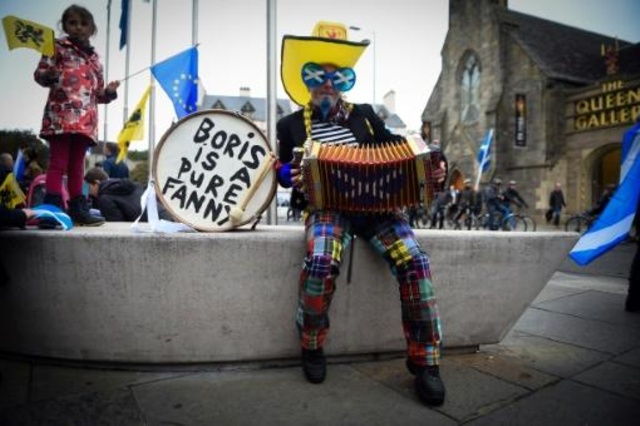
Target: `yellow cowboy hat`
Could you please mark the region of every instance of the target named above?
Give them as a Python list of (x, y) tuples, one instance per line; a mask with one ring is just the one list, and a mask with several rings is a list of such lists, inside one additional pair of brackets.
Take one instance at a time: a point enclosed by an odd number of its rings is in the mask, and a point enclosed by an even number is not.
[(281, 57), (281, 77), (285, 91), (293, 101), (302, 106), (307, 104), (311, 99), (309, 91), (302, 78), (302, 67), (309, 62), (320, 64), (330, 63), (340, 68), (346, 67), (353, 68), (368, 45), (370, 41), (352, 42), (347, 40), (347, 28), (343, 24), (331, 22), (321, 21), (315, 25), (311, 37), (306, 37), (286, 35), (283, 37)]

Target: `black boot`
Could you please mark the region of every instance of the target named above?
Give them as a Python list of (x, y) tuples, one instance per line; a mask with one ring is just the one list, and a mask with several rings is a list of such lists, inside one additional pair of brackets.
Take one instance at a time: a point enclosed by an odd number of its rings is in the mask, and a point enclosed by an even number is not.
[(315, 350), (302, 349), (302, 365), (305, 376), (309, 382), (316, 384), (324, 381), (326, 376), (326, 358), (322, 348)]
[(444, 403), (445, 395), (445, 387), (439, 373), (439, 369), (438, 365), (421, 367), (414, 364), (409, 360), (407, 360), (407, 367), (412, 374), (415, 375), (414, 385), (419, 398), (424, 404), (431, 406), (439, 406)]
[(99, 226), (104, 224), (105, 220), (102, 216), (93, 216), (91, 213), (86, 199), (83, 195), (79, 195), (69, 201), (69, 215), (75, 224), (79, 226)]
[[(47, 193), (44, 197), (42, 204), (47, 204), (52, 205), (64, 210), (62, 196), (57, 194), (51, 194)], [(59, 224), (55, 219), (48, 217), (43, 218), (39, 219), (38, 224), (38, 229), (55, 229)]]

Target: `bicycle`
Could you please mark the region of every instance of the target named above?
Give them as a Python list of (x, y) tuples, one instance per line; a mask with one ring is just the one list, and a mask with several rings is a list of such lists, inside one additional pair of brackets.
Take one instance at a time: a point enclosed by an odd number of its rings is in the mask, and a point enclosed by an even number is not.
[(527, 224), (523, 218), (519, 214), (515, 213), (509, 213), (502, 219), (501, 226), (502, 231), (523, 231), (521, 232), (527, 231)]
[(407, 212), (410, 216), (410, 221), (413, 228), (418, 229), (425, 229), (430, 225), (430, 220), (426, 210), (423, 206), (412, 208)]
[(575, 214), (571, 214), (565, 223), (565, 231), (569, 232), (573, 232), (584, 233), (590, 227), (592, 223), (596, 220), (597, 216), (593, 216), (585, 212)]
[(464, 229), (470, 230), (477, 226), (478, 218), (474, 214), (472, 208), (468, 206), (463, 209), (463, 213), (460, 216), (457, 221), (453, 219), (453, 230), (461, 230), (464, 225)]
[(526, 226), (525, 227), (525, 231), (535, 232), (537, 229), (537, 224), (535, 220), (530, 216), (525, 213), (523, 213), (520, 207), (519, 207), (516, 212), (513, 213), (515, 216), (523, 220)]

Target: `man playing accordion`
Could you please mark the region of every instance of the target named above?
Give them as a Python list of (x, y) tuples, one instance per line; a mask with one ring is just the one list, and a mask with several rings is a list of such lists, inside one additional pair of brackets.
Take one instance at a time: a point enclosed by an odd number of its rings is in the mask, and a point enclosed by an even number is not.
[[(303, 372), (310, 383), (321, 383), (326, 377), (326, 360), (323, 347), (329, 327), (328, 311), (344, 252), (356, 235), (369, 243), (388, 264), (399, 285), (401, 300), (402, 324), (407, 344), (407, 367), (415, 377), (415, 386), (418, 396), (425, 404), (437, 406), (444, 402), (445, 390), (439, 371), (441, 344), (441, 324), (432, 284), (428, 255), (419, 245), (407, 218), (400, 209), (378, 212), (358, 212), (316, 207), (307, 204), (305, 214), (306, 252), (299, 284), (299, 299), (296, 317), (301, 343)], [(373, 145), (404, 140), (389, 131), (370, 105), (348, 103), (341, 95), (354, 87), (356, 76), (353, 68), (369, 42), (348, 42), (346, 26), (336, 23), (318, 22), (311, 37), (285, 35), (283, 39), (281, 73), (284, 87), (290, 97), (301, 109), (279, 120), (277, 127), (277, 137), (279, 142), (277, 171), (279, 183), (285, 188), (292, 187), (293, 204), (304, 204), (305, 197), (300, 162), (294, 155), (294, 149), (302, 147), (308, 139), (323, 144)], [(444, 161), (431, 174), (431, 178), (443, 183), (447, 166)]]

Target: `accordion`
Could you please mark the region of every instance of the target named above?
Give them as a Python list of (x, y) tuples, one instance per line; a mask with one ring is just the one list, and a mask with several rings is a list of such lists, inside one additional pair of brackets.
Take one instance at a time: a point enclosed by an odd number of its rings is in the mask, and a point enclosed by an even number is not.
[(316, 141), (306, 141), (301, 167), (303, 179), (303, 188), (311, 210), (326, 209), (357, 213), (381, 213), (390, 212), (406, 207), (429, 205), (442, 185), (432, 178), (432, 171), (439, 168), (442, 158), (440, 150), (429, 147), (421, 140), (412, 138), (375, 145), (358, 146), (322, 144)]

